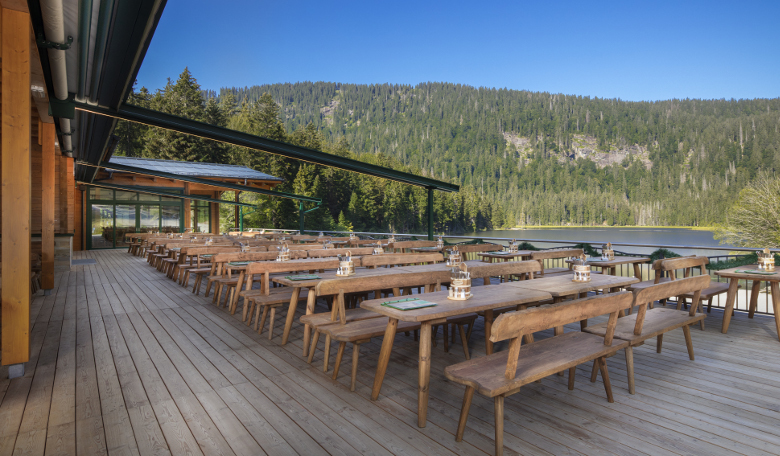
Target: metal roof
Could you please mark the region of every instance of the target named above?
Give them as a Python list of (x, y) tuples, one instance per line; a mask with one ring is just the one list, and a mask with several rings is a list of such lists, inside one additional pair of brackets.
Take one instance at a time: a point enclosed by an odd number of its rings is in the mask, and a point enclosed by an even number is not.
[(277, 177), (242, 166), (199, 162), (194, 162), (171, 160), (153, 159), (134, 157), (112, 156), (109, 161), (110, 164), (122, 165), (169, 173), (184, 176), (191, 176), (211, 178), (222, 178), (256, 180), (276, 181), (283, 182), (282, 178)]

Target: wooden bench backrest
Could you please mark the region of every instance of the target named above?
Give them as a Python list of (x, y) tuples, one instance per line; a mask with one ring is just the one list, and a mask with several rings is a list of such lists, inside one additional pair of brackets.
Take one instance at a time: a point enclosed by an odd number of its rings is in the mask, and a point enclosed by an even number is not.
[(447, 269), (443, 267), (442, 271), (432, 271), (415, 273), (405, 272), (394, 274), (385, 274), (374, 276), (361, 276), (358, 274), (351, 277), (328, 280), (321, 281), (316, 287), (317, 296), (327, 296), (339, 294), (381, 289), (412, 287), (441, 283), (449, 281), (451, 272)]
[(699, 300), (701, 292), (710, 285), (711, 279), (708, 275), (700, 275), (648, 286), (635, 293), (633, 305), (639, 305), (636, 322), (634, 330), (634, 335), (641, 335), (648, 304), (655, 301), (664, 299), (689, 293), (694, 293), (692, 304), (689, 310), (689, 315), (694, 317), (698, 307), (696, 304)]
[[(250, 263), (247, 267), (246, 274), (262, 274), (268, 272), (274, 273), (275, 272), (302, 271), (329, 269), (335, 269), (339, 267), (339, 262), (337, 258), (325, 258), (323, 259), (312, 259), (310, 262), (304, 259), (300, 261), (290, 262), (279, 262), (273, 261), (254, 263)], [(358, 266), (358, 261), (355, 261), (355, 265)], [(360, 260), (356, 258), (355, 260)]]
[(247, 253), (236, 252), (232, 253), (220, 253), (211, 258), (213, 262), (227, 262), (250, 261), (264, 261), (275, 260), (277, 256), (277, 252), (249, 252)]
[(312, 258), (335, 257), (339, 255), (346, 255), (349, 251), (353, 256), (368, 255), (372, 255), (374, 249), (369, 247), (365, 247), (363, 248), (350, 248), (328, 249), (308, 250), (308, 256)]
[[(472, 279), (481, 278), (487, 278), (495, 276), (503, 276), (516, 275), (528, 273), (540, 272), (542, 269), (538, 261), (530, 260), (528, 261), (517, 261), (494, 263), (481, 262), (477, 264), (470, 264), (468, 270)], [(533, 278), (533, 274), (530, 274), (529, 278)]]
[(378, 255), (367, 255), (362, 257), (361, 261), (361, 265), (365, 267), (371, 267), (391, 265), (400, 265), (424, 263), (432, 263), (444, 261), (443, 254), (436, 252), (430, 253), (389, 253)]
[(708, 274), (707, 273), (706, 265), (709, 264), (709, 259), (705, 256), (688, 256), (684, 257), (656, 260), (657, 266), (654, 262), (654, 269), (656, 269), (656, 277), (660, 276), (659, 272), (668, 272), (671, 280), (676, 280), (676, 271), (682, 269), (684, 270), (684, 277), (689, 277), (692, 273), (692, 268), (701, 268), (702, 275)]
[(375, 244), (382, 240), (363, 239), (351, 240), (347, 239), (349, 245), (353, 245), (355, 246)]
[(239, 252), (241, 248), (230, 246), (199, 246), (195, 247), (189, 247), (187, 251), (187, 255), (195, 255), (214, 254), (228, 252)]
[(502, 314), (495, 321), (491, 330), (490, 341), (495, 342), (510, 339), (505, 372), (504, 377), (509, 380), (515, 379), (523, 335), (591, 318), (608, 313), (609, 317), (604, 343), (607, 347), (612, 344), (619, 311), (630, 307), (633, 302), (631, 292), (620, 292), (606, 295), (594, 296), (582, 299), (537, 307)]
[(416, 241), (398, 241), (393, 244), (393, 248), (400, 249), (407, 249), (425, 247), (433, 247), (437, 246), (437, 241), (420, 240)]
[(319, 250), (323, 249), (323, 245), (321, 244), (288, 244), (288, 246), (291, 251), (296, 250)]
[(583, 249), (557, 249), (555, 250), (546, 250), (534, 252), (531, 253), (531, 259), (534, 260), (556, 259), (561, 258), (568, 258), (576, 256), (579, 256), (583, 254)]

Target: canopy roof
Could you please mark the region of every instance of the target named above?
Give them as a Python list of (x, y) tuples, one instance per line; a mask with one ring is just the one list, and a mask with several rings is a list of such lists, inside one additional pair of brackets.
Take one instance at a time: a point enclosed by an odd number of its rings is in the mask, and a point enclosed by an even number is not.
[(178, 175), (211, 178), (221, 178), (272, 181), (282, 182), (283, 179), (258, 171), (243, 166), (222, 164), (169, 160), (114, 156), (109, 160), (109, 164), (113, 164), (143, 168), (153, 171), (165, 172)]

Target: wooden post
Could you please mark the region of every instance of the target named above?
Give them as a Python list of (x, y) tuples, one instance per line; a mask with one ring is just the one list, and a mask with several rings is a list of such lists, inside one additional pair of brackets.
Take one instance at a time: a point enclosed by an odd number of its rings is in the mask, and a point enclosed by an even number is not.
[[(236, 231), (240, 229), (239, 217), (240, 217), (239, 209), (239, 205), (234, 205), (234, 215)], [(235, 202), (239, 202), (240, 191), (235, 191)]]
[(42, 265), (41, 287), (48, 294), (54, 287), (54, 240), (55, 223), (54, 219), (55, 205), (55, 128), (53, 123), (42, 123), (42, 147), (41, 173), (42, 179), (42, 190), (41, 194), (42, 204)]
[[(191, 200), (189, 199), (183, 199), (184, 221), (184, 231), (192, 227), (192, 221)], [(184, 194), (189, 196), (190, 192), (190, 185), (187, 181), (184, 184)]]
[(31, 190), (31, 109), (30, 78), (30, 14), (3, 8), (0, 31), (2, 54), (2, 116), (0, 160), (2, 164), (2, 210), (10, 216), (2, 217), (2, 271), (3, 285), (0, 293), (2, 298), (2, 365), (18, 365), (9, 370), (9, 377), (23, 375), (23, 363), (29, 361), (30, 351), (30, 282), (31, 266), (30, 262)]

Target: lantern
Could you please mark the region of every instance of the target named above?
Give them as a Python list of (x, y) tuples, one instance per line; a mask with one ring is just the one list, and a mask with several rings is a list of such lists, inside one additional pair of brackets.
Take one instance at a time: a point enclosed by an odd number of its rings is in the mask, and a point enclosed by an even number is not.
[(763, 270), (770, 271), (774, 271), (775, 267), (775, 262), (774, 255), (771, 253), (769, 248), (765, 248), (762, 252), (757, 252), (758, 260), (758, 268)]
[(461, 263), (458, 268), (452, 268), (451, 281), (447, 298), (451, 300), (465, 300), (470, 299), (473, 295), (471, 292), (471, 281), (470, 274), (467, 270), (467, 264)]
[(373, 255), (380, 255), (384, 253), (384, 250), (381, 241), (378, 241), (374, 249), (373, 250)]
[(573, 281), (583, 283), (591, 281), (591, 270), (589, 265), (587, 264), (585, 255), (584, 254), (574, 261), (573, 266)]
[(351, 256), (351, 252), (348, 250), (346, 256), (342, 257), (341, 255), (338, 255), (339, 262), (339, 266), (336, 272), (336, 275), (342, 277), (350, 276), (355, 274), (355, 270), (354, 263)]
[(287, 244), (286, 243), (276, 249), (280, 252), (278, 253), (276, 261), (278, 262), (282, 262), (289, 261), (291, 258), (289, 248)]
[(614, 256), (614, 251), (612, 248), (612, 244), (608, 242), (607, 244), (602, 247), (602, 260), (608, 261), (613, 260), (614, 260), (615, 254)]
[(439, 249), (443, 249), (444, 245), (444, 242), (441, 235), (440, 234), (437, 238), (437, 242), (436, 247)]
[(446, 261), (446, 265), (450, 267), (459, 267), (462, 262), (462, 255), (459, 251), (457, 246), (454, 246), (453, 249), (448, 251), (448, 256)]

